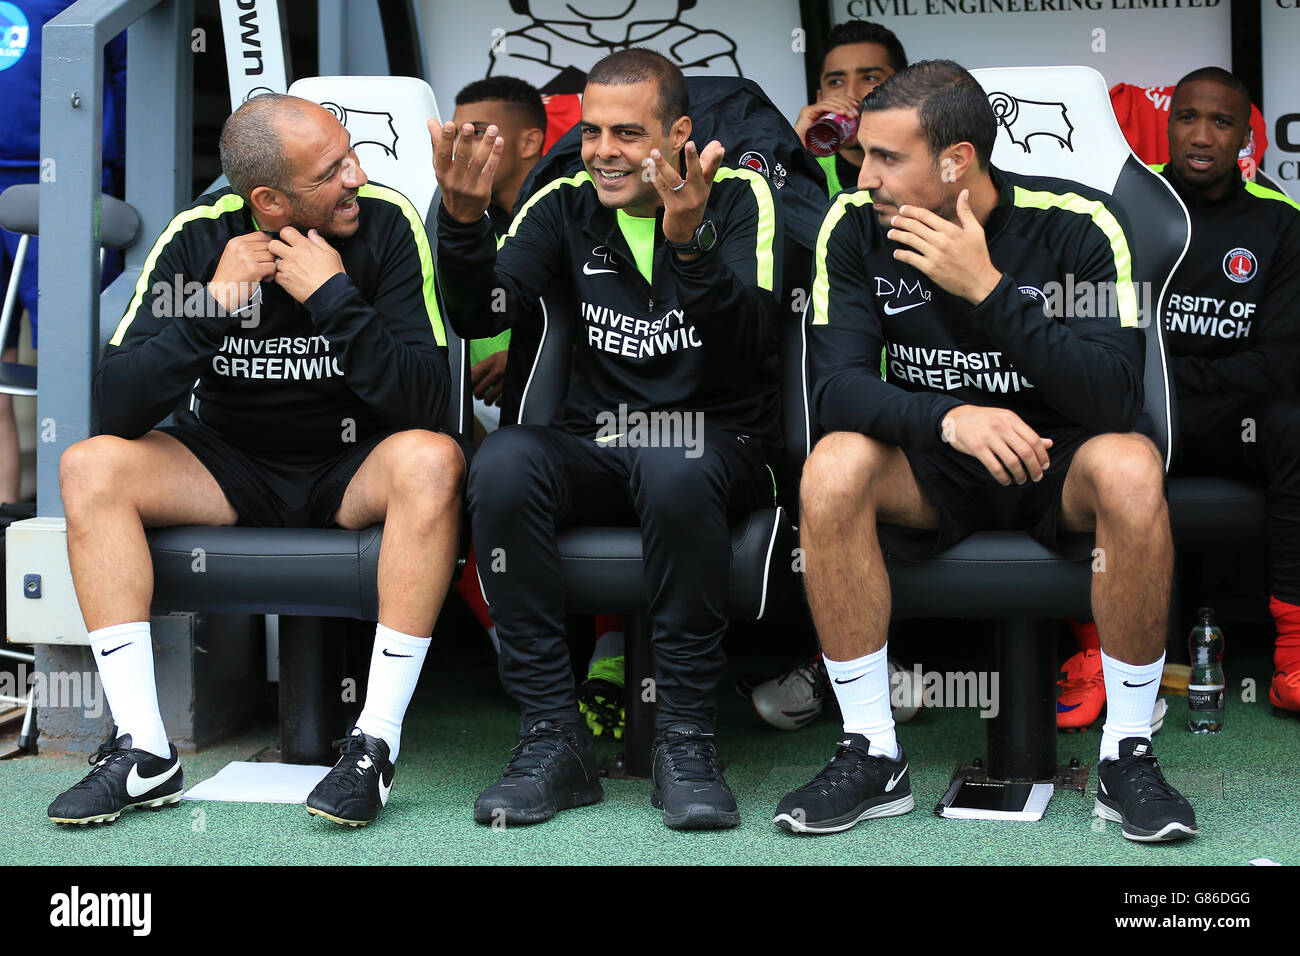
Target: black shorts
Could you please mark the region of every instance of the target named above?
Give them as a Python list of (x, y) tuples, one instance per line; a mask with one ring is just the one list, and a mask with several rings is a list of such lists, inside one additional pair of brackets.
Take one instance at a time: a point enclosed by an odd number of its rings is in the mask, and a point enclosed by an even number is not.
[(176, 415), (176, 424), (157, 429), (181, 442), (213, 476), (238, 516), (237, 527), (330, 527), (349, 483), (374, 448), (396, 431), (382, 432), (360, 440), (343, 452), (320, 458), (306, 456), (288, 460), (256, 455), (238, 448), (188, 411)]
[(938, 532), (881, 525), (881, 541), (885, 551), (907, 559), (922, 560), (950, 548), (977, 530), (1024, 530), (1047, 549), (1075, 558), (1082, 544), (1071, 539), (1062, 540), (1058, 532), (1057, 521), (1065, 478), (1076, 451), (1094, 435), (1078, 428), (1043, 430), (1040, 437), (1052, 439), (1054, 445), (1048, 450), (1050, 465), (1040, 481), (1002, 487), (978, 459), (947, 446), (935, 451), (904, 451), (918, 483), (939, 516)]

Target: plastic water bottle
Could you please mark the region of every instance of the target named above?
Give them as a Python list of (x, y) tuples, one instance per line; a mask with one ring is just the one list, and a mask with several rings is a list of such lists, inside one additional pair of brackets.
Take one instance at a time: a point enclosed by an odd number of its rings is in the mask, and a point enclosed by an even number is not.
[(1222, 666), (1224, 643), (1222, 631), (1215, 623), (1213, 608), (1205, 607), (1197, 610), (1197, 622), (1190, 632), (1188, 641), (1191, 664), (1188, 689), (1188, 727), (1195, 734), (1218, 733), (1223, 729), (1225, 714), (1225, 680)]
[(834, 113), (826, 113), (813, 122), (808, 128), (805, 134), (805, 146), (816, 156), (822, 157), (831, 155), (841, 148), (842, 144), (855, 138), (858, 131), (858, 121), (857, 117)]

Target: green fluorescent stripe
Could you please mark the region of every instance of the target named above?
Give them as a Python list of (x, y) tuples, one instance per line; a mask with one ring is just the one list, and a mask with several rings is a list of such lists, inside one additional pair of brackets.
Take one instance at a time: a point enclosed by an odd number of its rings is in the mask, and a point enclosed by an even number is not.
[(1119, 306), (1121, 327), (1139, 327), (1137, 300), (1132, 280), (1132, 263), (1127, 239), (1117, 220), (1102, 202), (1085, 198), (1075, 193), (1057, 193), (1029, 190), (1017, 185), (1014, 189), (1014, 205), (1031, 208), (1058, 208), (1080, 215), (1089, 216), (1109, 241), (1116, 270), (1116, 296)]
[(829, 278), (826, 267), (827, 249), (832, 232), (844, 215), (849, 205), (857, 206), (871, 203), (869, 191), (861, 190), (856, 192), (842, 193), (835, 199), (820, 228), (815, 251), (815, 274), (812, 293), (813, 313), (812, 325), (828, 324), (829, 288)]
[(1262, 198), (1280, 201), (1289, 205), (1295, 209), (1300, 210), (1300, 205), (1282, 192), (1265, 187), (1253, 181), (1246, 181), (1244, 184), (1246, 189), (1250, 194)]
[(828, 195), (832, 198), (843, 189), (838, 176), (836, 157), (833, 153), (831, 156), (815, 157), (818, 164), (822, 166), (827, 179), (828, 189)]
[(436, 342), (440, 346), (446, 346), (446, 335), (436, 298), (434, 268), (423, 220), (406, 197), (398, 191), (385, 187), (367, 183), (358, 189), (359, 196), (390, 202), (398, 206), (411, 228), (419, 256), (423, 281), (422, 286), (424, 302)]
[(652, 283), (652, 272), (655, 238), (656, 220), (652, 218), (631, 216), (621, 208), (616, 210), (616, 217), (619, 228), (633, 254), (636, 266), (648, 283)]
[(512, 332), (508, 329), (496, 336), (483, 339), (475, 339), (470, 341), (470, 364), (474, 365), (491, 356), (508, 349)]
[(148, 288), (149, 278), (163, 250), (171, 240), (187, 223), (199, 219), (215, 219), (244, 207), (244, 200), (239, 196), (233, 193), (223, 196), (211, 205), (195, 207), (184, 211), (175, 216), (155, 243), (146, 260), (136, 285), (133, 297), (109, 342), (113, 346), (120, 346)]
[[(1282, 192), (1262, 185), (1255, 181), (1245, 180), (1244, 185), (1248, 193), (1260, 198), (1276, 200), (1283, 202), (1300, 211), (1300, 204)], [(1167, 164), (1152, 164), (1148, 167), (1158, 173), (1162, 172)]]
[(748, 181), (758, 206), (758, 220), (756, 241), (757, 283), (762, 288), (773, 292), (774, 276), (774, 245), (776, 236), (775, 205), (767, 180), (760, 174), (750, 169), (738, 168), (720, 168), (715, 175), (714, 182), (732, 178), (740, 178)]
[(500, 237), (497, 242), (498, 250), (502, 247), (507, 239), (513, 237), (524, 219), (533, 206), (544, 197), (562, 186), (580, 187), (585, 184), (591, 182), (591, 176), (584, 170), (571, 177), (558, 178), (550, 182), (531, 197), (520, 210), (514, 219), (508, 232)]

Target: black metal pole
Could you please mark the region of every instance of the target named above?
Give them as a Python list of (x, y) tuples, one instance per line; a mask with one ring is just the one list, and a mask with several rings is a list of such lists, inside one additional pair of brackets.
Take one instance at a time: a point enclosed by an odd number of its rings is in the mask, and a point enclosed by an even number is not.
[(282, 763), (333, 765), (337, 756), (328, 745), (342, 733), (340, 710), (342, 699), (340, 680), (342, 671), (343, 631), (339, 620), (303, 617), (281, 616), (279, 640), (280, 670), (279, 693)]
[(996, 621), (994, 641), (994, 665), (998, 678), (997, 715), (990, 718), (987, 730), (989, 779), (1013, 781), (1048, 781), (1055, 778), (1057, 759), (1055, 697), (1057, 669), (1055, 640), (1050, 624), (1023, 619)]
[(624, 771), (628, 776), (647, 777), (651, 776), (651, 748), (653, 741), (655, 716), (654, 663), (648, 619), (644, 613), (627, 615), (625, 622), (625, 698), (626, 724), (624, 736)]

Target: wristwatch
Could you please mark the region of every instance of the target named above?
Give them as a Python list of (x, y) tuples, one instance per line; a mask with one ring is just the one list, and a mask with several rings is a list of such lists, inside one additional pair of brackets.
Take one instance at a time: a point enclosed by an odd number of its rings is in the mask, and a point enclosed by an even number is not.
[(712, 249), (716, 243), (717, 237), (717, 228), (711, 220), (705, 219), (697, 228), (691, 240), (681, 243), (665, 239), (667, 246), (674, 252), (680, 254), (693, 254), (706, 253)]

